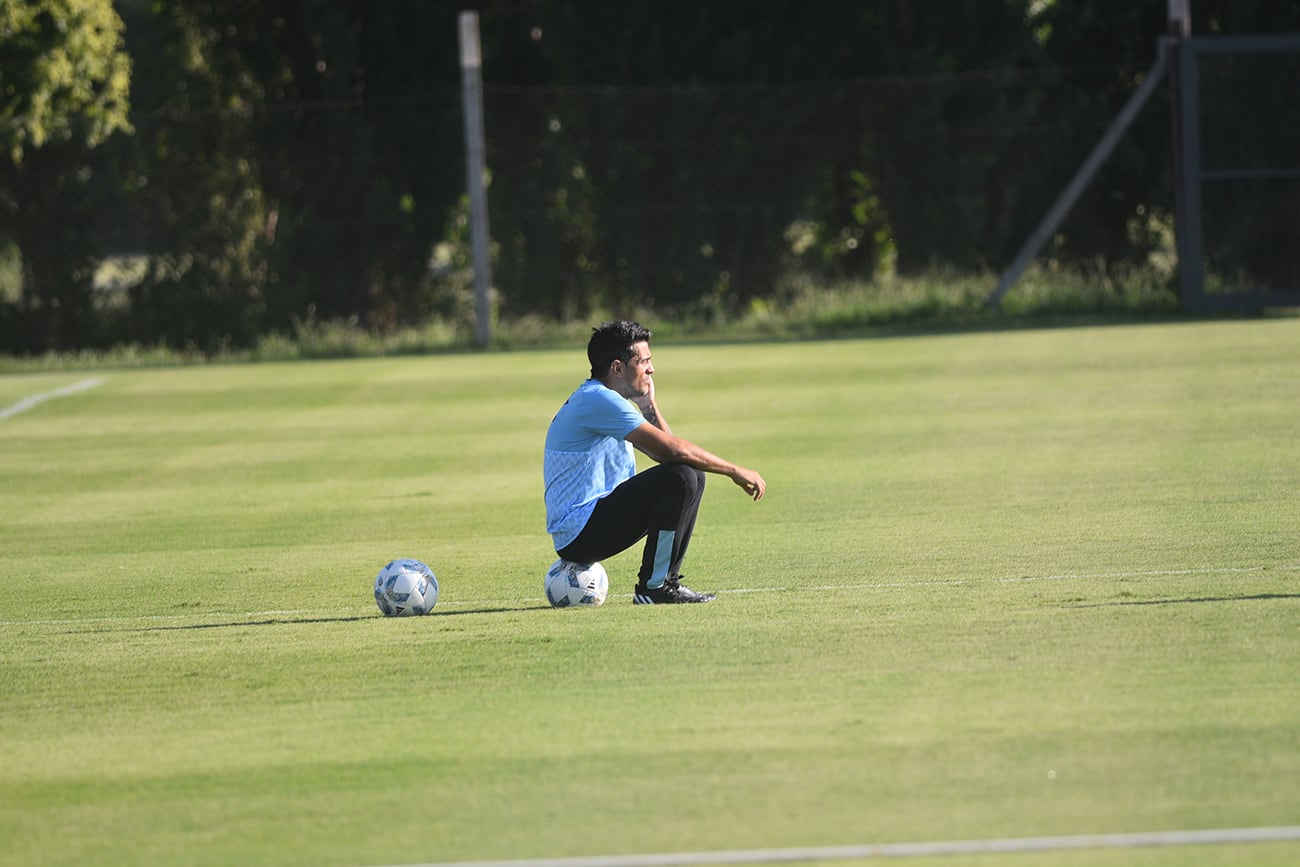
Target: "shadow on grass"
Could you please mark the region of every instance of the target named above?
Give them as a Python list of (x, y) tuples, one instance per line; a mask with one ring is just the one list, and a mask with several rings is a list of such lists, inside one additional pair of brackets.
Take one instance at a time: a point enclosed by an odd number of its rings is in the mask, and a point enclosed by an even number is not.
[(533, 606), (479, 608), (451, 611), (436, 611), (419, 618), (386, 618), (378, 612), (372, 614), (349, 616), (301, 618), (285, 617), (276, 617), (227, 622), (160, 626), (149, 627), (139, 631), (168, 631), (258, 626), (342, 623), (392, 619), (424, 619), (435, 620), (440, 618), (544, 610), (549, 610), (550, 605), (537, 605)]
[[(184, 631), (290, 625), (311, 625), (379, 621), (389, 619), (419, 619), (423, 618), (386, 618), (377, 611), (373, 614), (323, 617), (266, 617), (183, 624), (158, 625), (66, 630), (70, 633), (99, 632), (151, 632)], [(423, 619), (434, 620), (451, 617), (550, 610), (550, 605), (534, 605), (530, 606), (513, 606), (483, 607), (470, 609), (435, 611)]]
[(1295, 599), (1300, 599), (1300, 594), (1275, 593), (1225, 597), (1211, 597), (1172, 599), (1135, 600), (1092, 603), (1076, 603), (1065, 606), (1073, 608), (1091, 608), (1133, 606), (1179, 605), (1190, 604), (1215, 603)]

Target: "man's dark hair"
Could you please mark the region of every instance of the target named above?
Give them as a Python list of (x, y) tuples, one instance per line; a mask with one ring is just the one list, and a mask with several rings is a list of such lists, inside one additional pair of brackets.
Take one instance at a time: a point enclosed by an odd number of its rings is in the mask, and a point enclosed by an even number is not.
[(599, 379), (607, 375), (612, 362), (617, 359), (627, 363), (633, 357), (632, 346), (636, 343), (650, 340), (651, 332), (635, 321), (621, 320), (604, 323), (594, 328), (587, 350), (592, 378)]

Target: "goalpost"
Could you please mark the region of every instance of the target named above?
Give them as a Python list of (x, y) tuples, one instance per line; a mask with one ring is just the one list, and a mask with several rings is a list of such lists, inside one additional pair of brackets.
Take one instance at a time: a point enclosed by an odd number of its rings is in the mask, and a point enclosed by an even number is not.
[(1300, 117), (1300, 34), (1279, 36), (1191, 37), (1190, 0), (1168, 0), (1168, 34), (1158, 39), (1156, 60), (1141, 83), (1004, 272), (987, 303), (995, 307), (1046, 245), (1162, 81), (1170, 82), (1172, 156), (1180, 295), (1185, 310), (1258, 310), (1270, 307), (1300, 306), (1300, 263), (1293, 251), (1300, 248)]

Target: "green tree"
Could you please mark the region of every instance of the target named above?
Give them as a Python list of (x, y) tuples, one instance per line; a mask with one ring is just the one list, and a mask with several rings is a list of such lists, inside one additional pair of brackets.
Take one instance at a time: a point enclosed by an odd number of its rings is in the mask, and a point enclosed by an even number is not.
[(0, 336), (9, 347), (27, 351), (77, 346), (89, 337), (93, 324), (90, 315), (94, 262), (100, 253), (92, 230), (91, 189), (104, 182), (102, 157), (94, 151), (116, 131), (129, 129), (127, 116), (131, 66), (122, 44), (122, 22), (109, 0), (0, 0), (0, 195), (0, 239), (18, 246), (23, 262), (23, 289), (18, 311), (6, 317), (13, 327)]
[(11, 163), (22, 164), (24, 152), (50, 143), (71, 142), (94, 148), (115, 131), (126, 128), (131, 64), (122, 47), (122, 23), (109, 0), (0, 0), (0, 68), (5, 71), (0, 83), (0, 144)]

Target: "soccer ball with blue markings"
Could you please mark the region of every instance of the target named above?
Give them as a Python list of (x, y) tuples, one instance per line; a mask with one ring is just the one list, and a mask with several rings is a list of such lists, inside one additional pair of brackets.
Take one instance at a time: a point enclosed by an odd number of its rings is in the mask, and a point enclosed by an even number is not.
[(608, 576), (600, 563), (578, 563), (560, 559), (554, 562), (546, 573), (545, 582), (546, 597), (552, 606), (558, 608), (600, 606), (608, 595)]
[(436, 604), (439, 593), (439, 584), (433, 571), (421, 561), (408, 558), (401, 558), (392, 561), (382, 568), (375, 579), (374, 594), (377, 605), (385, 617), (427, 615)]

